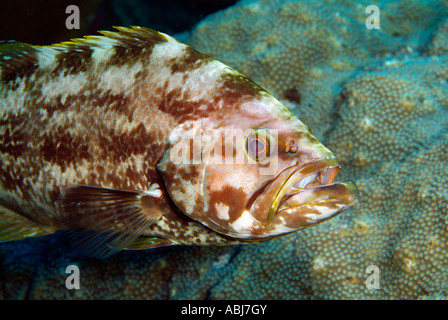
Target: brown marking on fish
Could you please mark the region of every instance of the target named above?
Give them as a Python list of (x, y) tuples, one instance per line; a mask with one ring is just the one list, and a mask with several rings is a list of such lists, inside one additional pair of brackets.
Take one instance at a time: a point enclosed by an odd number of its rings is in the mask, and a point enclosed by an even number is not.
[[(8, 42), (0, 44), (0, 60), (1, 74), (0, 82), (4, 82), (8, 90), (15, 91), (19, 85), (19, 80), (31, 77), (35, 73), (38, 68), (38, 61), (37, 50), (30, 45), (18, 42)], [(5, 61), (4, 57), (10, 57)], [(21, 55), (18, 57), (15, 55)]]
[(59, 53), (56, 57), (57, 61), (56, 66), (51, 73), (54, 76), (58, 76), (62, 74), (65, 76), (69, 74), (77, 74), (81, 72), (85, 72), (91, 69), (92, 65), (92, 60), (91, 56), (93, 52), (93, 50), (87, 47), (84, 47), (80, 49), (72, 49), (65, 52)]
[(194, 181), (195, 177), (199, 177), (199, 172), (197, 172), (194, 168), (192, 173), (191, 168), (188, 168), (188, 171), (186, 167), (182, 166), (176, 172), (176, 178), (172, 181), (179, 185), (178, 190), (182, 192), (186, 192), (185, 187), (182, 182), (187, 181), (191, 181), (189, 182), (194, 183)]
[(60, 189), (58, 187), (54, 186), (52, 187), (54, 188), (49, 188), (46, 190), (48, 193), (49, 198), (52, 203), (55, 203), (59, 197), (60, 193)]
[[(49, 118), (53, 117), (53, 113), (57, 111), (61, 111), (71, 106), (73, 102), (69, 100), (78, 99), (78, 96), (74, 96), (72, 95), (67, 97), (64, 104), (62, 101), (62, 95), (60, 94), (48, 102), (41, 101), (44, 99), (40, 99), (40, 101), (35, 101), (32, 99), (30, 99), (30, 104), (34, 103), (36, 109), (44, 109), (47, 111), (48, 115)], [(29, 106), (32, 107), (31, 105)]]
[(200, 172), (193, 166), (188, 166), (188, 171), (186, 167), (180, 167), (178, 171), (176, 172), (180, 180), (187, 181), (193, 184), (197, 183), (197, 182), (200, 178)]
[(213, 59), (197, 51), (190, 47), (185, 47), (184, 50), (185, 53), (183, 57), (179, 58), (179, 57), (172, 58), (167, 61), (167, 64), (170, 68), (171, 74), (178, 73), (182, 73), (187, 74), (192, 71), (193, 71), (210, 62), (214, 60)]
[(147, 131), (143, 123), (139, 123), (137, 126), (127, 132), (119, 133), (117, 129), (113, 128), (104, 128), (104, 132), (98, 134), (100, 150), (104, 150), (104, 154), (101, 156), (106, 156), (110, 159), (114, 159), (119, 162), (125, 161), (129, 156), (134, 155), (143, 154), (147, 152), (149, 146), (150, 147), (153, 140), (153, 133)]
[(157, 138), (151, 145), (147, 146), (145, 153), (143, 167), (144, 165), (144, 169), (148, 165), (147, 170), (150, 170), (150, 165), (151, 167), (152, 165), (151, 170), (155, 170), (154, 166), (159, 162), (162, 157), (165, 150), (165, 141), (161, 141), (163, 140)]
[[(182, 88), (177, 88), (170, 91), (164, 90), (166, 93), (164, 97), (161, 100), (158, 107), (160, 111), (164, 112), (180, 120), (181, 123), (190, 120), (199, 118), (202, 115), (212, 111), (213, 107), (211, 106), (210, 102), (204, 99), (192, 100), (194, 101), (188, 100), (191, 98), (188, 92), (184, 92)], [(208, 106), (203, 111), (198, 108), (204, 105)]]
[[(133, 46), (129, 47), (121, 46), (116, 46), (112, 49), (114, 50), (114, 54), (107, 62), (107, 66), (109, 67), (113, 66), (117, 67), (121, 67), (128, 64), (131, 61), (135, 61), (136, 59), (140, 59), (143, 51), (143, 48), (140, 46)], [(149, 55), (151, 54), (149, 51)], [(149, 49), (151, 48), (146, 49), (149, 50)]]
[(2, 156), (2, 160), (0, 164), (0, 177), (1, 185), (7, 190), (21, 190), (23, 198), (27, 201), (32, 198), (32, 194), (28, 193), (30, 189), (29, 183), (23, 183), (32, 175), (31, 170), (39, 171), (38, 164), (31, 164), (26, 167), (21, 166), (16, 163), (21, 159), (32, 157), (28, 143), (31, 139), (29, 133), (29, 114), (18, 114), (14, 116), (10, 115), (12, 121), (8, 121), (6, 117), (0, 121), (0, 127), (4, 127), (4, 133), (0, 135), (0, 153)]
[(4, 134), (0, 134), (0, 154), (9, 154), (15, 158), (20, 157), (23, 153), (27, 151), (27, 141), (28, 136), (26, 132), (20, 129), (27, 125), (26, 124), (28, 120), (28, 115), (24, 114), (11, 115), (10, 112), (4, 117), (11, 120), (0, 119), (0, 127), (5, 126), (6, 130), (5, 130)]
[(69, 165), (81, 162), (84, 159), (88, 161), (92, 159), (87, 142), (82, 137), (74, 135), (69, 132), (63, 127), (57, 127), (52, 133), (45, 136), (44, 140), (39, 152), (45, 161), (59, 165), (64, 172), (66, 168)]
[(4, 71), (2, 74), (2, 79), (0, 79), (6, 83), (7, 83), (7, 88), (13, 91), (17, 89), (19, 85), (19, 79), (29, 78), (38, 68), (37, 61), (28, 61), (26, 65), (17, 69), (6, 72)]
[(89, 94), (84, 93), (67, 95), (63, 104), (62, 100), (62, 95), (58, 95), (48, 102), (42, 100), (38, 101), (30, 100), (34, 106), (29, 106), (38, 109), (46, 109), (49, 118), (53, 117), (54, 112), (61, 112), (67, 108), (73, 108), (82, 113), (81, 107), (87, 104), (94, 108), (102, 108), (108, 111), (112, 111), (118, 114), (122, 114), (127, 117), (129, 122), (132, 122), (133, 118), (133, 109), (129, 107), (131, 98), (121, 93), (116, 94), (112, 93), (110, 89), (105, 91), (97, 89)]
[[(42, 82), (33, 81), (32, 84), (29, 80), (28, 83), (29, 88), (26, 88), (26, 86), (25, 86), (25, 90), (28, 90), (28, 95), (30, 99), (30, 100), (35, 101), (42, 98), (42, 86), (43, 86)], [(38, 76), (39, 70), (37, 73), (36, 71), (36, 76)]]
[(136, 82), (141, 81), (145, 81), (149, 76), (149, 70), (145, 68), (137, 72), (134, 76), (134, 78)]
[[(17, 185), (22, 185), (23, 180), (21, 176), (14, 173), (14, 166), (10, 165), (6, 166), (4, 165), (0, 167), (0, 175), (1, 173), (0, 180), (4, 188), (7, 190), (15, 190)], [(12, 174), (14, 174), (14, 178), (13, 176)]]
[(110, 89), (106, 91), (101, 91), (89, 97), (86, 97), (87, 101), (93, 101), (93, 106), (101, 107), (117, 112), (118, 114), (122, 114), (127, 117), (129, 122), (133, 122), (133, 109), (130, 108), (131, 102), (131, 98), (122, 93), (114, 94)]
[(103, 177), (104, 181), (102, 184), (103, 185), (111, 186), (112, 188), (121, 189), (126, 189), (126, 187), (125, 182), (121, 179), (122, 178), (114, 173), (116, 172), (109, 172)]
[(145, 150), (144, 164), (143, 162), (144, 172), (145, 172), (150, 169), (149, 165), (153, 166), (159, 162), (162, 156), (165, 149), (165, 148), (164, 144), (160, 141), (155, 140), (150, 146), (149, 144)]
[(220, 81), (221, 85), (219, 89), (219, 99), (225, 100), (227, 105), (234, 106), (241, 104), (247, 101), (253, 100), (260, 97), (261, 93), (266, 91), (253, 82), (240, 74), (230, 73), (224, 73), (221, 77)]
[(136, 168), (135, 164), (132, 164), (127, 167), (125, 171), (125, 176), (128, 181), (132, 183), (135, 183), (139, 181), (146, 180), (144, 176), (142, 176), (142, 173)]
[(119, 28), (120, 32), (119, 33), (106, 31), (99, 32), (107, 37), (118, 41), (111, 50), (114, 50), (114, 54), (106, 63), (106, 67), (110, 67), (112, 66), (119, 67), (132, 64), (138, 61), (149, 61), (155, 46), (168, 41), (166, 37), (159, 33), (151, 30), (144, 30), (140, 28), (139, 30), (134, 30), (122, 28)]
[(245, 201), (244, 201), (246, 194), (242, 188), (237, 188), (227, 185), (226, 185), (220, 190), (209, 190), (209, 202), (215, 204), (219, 204), (221, 203), (229, 207), (228, 216), (229, 214), (229, 220), (224, 220), (220, 219), (217, 211), (215, 205), (210, 206), (208, 214), (212, 216), (214, 220), (218, 219), (223, 220), (221, 226), (224, 224), (229, 226), (239, 218), (240, 218), (241, 214), (245, 209), (246, 205)]
[[(222, 118), (223, 114), (218, 112), (220, 104), (217, 102), (222, 98), (217, 98), (216, 100), (212, 100), (201, 98), (194, 100), (185, 89), (178, 88), (167, 92), (165, 97), (162, 98), (158, 106), (159, 110), (168, 114), (177, 119), (180, 124), (189, 120), (196, 120), (207, 117), (212, 113), (215, 113), (214, 117), (218, 120)], [(229, 103), (228, 107), (233, 106)], [(234, 105), (236, 109), (238, 106)]]

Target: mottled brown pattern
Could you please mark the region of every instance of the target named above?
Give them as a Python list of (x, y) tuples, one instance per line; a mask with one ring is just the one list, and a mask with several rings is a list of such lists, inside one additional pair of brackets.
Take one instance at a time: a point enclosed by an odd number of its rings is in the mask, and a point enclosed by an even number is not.
[[(3, 81), (6, 83), (10, 83), (8, 82), (14, 83), (16, 80), (26, 78), (24, 77), (29, 77), (35, 72), (38, 67), (37, 65), (37, 61), (30, 59), (31, 60), (26, 60), (24, 64), (18, 68), (16, 69), (9, 70), (6, 72), (2, 73), (2, 77), (1, 81)], [(10, 88), (13, 89), (13, 90), (17, 88), (17, 84), (13, 84), (13, 87)]]
[(154, 167), (157, 162), (159, 161), (162, 156), (164, 151), (165, 151), (165, 145), (164, 141), (159, 141), (158, 139), (152, 143), (150, 144), (152, 145), (147, 146), (143, 163), (143, 172), (146, 176), (150, 176), (150, 172), (155, 171)]
[(39, 81), (34, 81), (37, 79), (41, 79), (47, 77), (47, 72), (39, 68), (37, 68), (34, 73), (27, 76), (23, 78), (20, 82), (16, 82), (17, 87), (19, 84), (23, 85), (24, 91), (28, 93), (28, 91), (31, 98), (36, 99), (42, 98), (42, 96), (41, 91), (43, 83)]
[(201, 175), (200, 175), (199, 171), (192, 167), (191, 166), (188, 170), (184, 167), (180, 167), (178, 171), (176, 172), (176, 176), (180, 178), (179, 182), (184, 181), (188, 181), (192, 183), (194, 183), (199, 179)]
[(26, 191), (29, 190), (29, 185), (24, 184), (24, 180), (29, 176), (29, 172), (26, 172), (27, 168), (23, 168), (16, 165), (17, 161), (28, 154), (28, 146), (27, 146), (29, 139), (28, 129), (29, 115), (25, 113), (19, 113), (14, 116), (9, 112), (5, 117), (0, 117), (0, 154), (1, 158), (0, 167), (0, 187), (11, 190), (21, 190), (24, 199), (30, 199), (32, 196)]
[(185, 47), (185, 54), (183, 59), (171, 58), (173, 59), (168, 60), (167, 65), (171, 68), (171, 73), (183, 73), (187, 74), (187, 73), (197, 69), (213, 60), (213, 59), (197, 51), (190, 47)]
[(143, 28), (135, 27), (132, 29), (118, 27), (119, 33), (104, 31), (100, 31), (103, 35), (116, 40), (119, 42), (113, 47), (114, 53), (112, 56), (107, 62), (107, 66), (111, 66), (120, 67), (126, 65), (132, 64), (141, 59), (144, 60), (149, 60), (154, 46), (169, 41), (162, 35), (155, 31)]
[[(5, 128), (5, 132), (3, 134), (0, 130), (0, 154), (8, 154), (15, 158), (21, 156), (26, 149), (26, 141), (27, 135), (24, 131), (19, 129), (25, 127), (28, 117), (26, 114), (21, 114), (13, 116), (11, 114), (7, 114), (4, 118), (0, 118), (0, 128)], [(5, 120), (9, 118), (13, 120)]]
[(52, 72), (52, 76), (57, 76), (62, 73), (64, 76), (68, 74), (76, 74), (80, 72), (85, 72), (91, 69), (92, 65), (92, 61), (91, 57), (93, 50), (87, 47), (80, 48), (75, 48), (66, 52), (61, 52), (56, 56), (57, 60), (56, 65)]
[(104, 31), (99, 32), (111, 38), (119, 40), (124, 46), (130, 46), (137, 45), (145, 48), (159, 44), (161, 44), (168, 41), (168, 40), (164, 35), (157, 31), (145, 28), (137, 27), (128, 28), (120, 27), (115, 28), (120, 31), (119, 33)]
[(260, 96), (261, 92), (265, 92), (265, 90), (252, 81), (240, 74), (226, 73), (221, 76), (220, 82), (221, 82), (220, 94), (219, 98), (224, 100), (230, 105), (234, 105), (242, 103), (246, 101), (254, 99)]
[(60, 166), (63, 171), (65, 170), (67, 165), (75, 164), (83, 161), (84, 160), (88, 161), (93, 160), (91, 153), (89, 151), (89, 146), (84, 138), (72, 134), (63, 128), (58, 126), (54, 131), (47, 133), (43, 140), (38, 152), (42, 157), (45, 162), (54, 163)]
[[(211, 112), (215, 112), (217, 104), (215, 104), (210, 101), (205, 99), (191, 100), (192, 98), (188, 92), (181, 88), (178, 88), (170, 91), (161, 89), (160, 91), (165, 93), (164, 97), (159, 106), (159, 110), (168, 114), (178, 119), (180, 123), (190, 120), (199, 119), (199, 118), (208, 116)], [(198, 109), (202, 106), (208, 106), (204, 109)], [(219, 99), (218, 97), (215, 99)]]
[(49, 118), (51, 118), (54, 112), (61, 111), (72, 106), (74, 104), (72, 99), (78, 99), (78, 97), (72, 96), (67, 97), (67, 98), (63, 104), (62, 99), (62, 95), (59, 95), (49, 101), (44, 102), (44, 97), (38, 97), (30, 99), (25, 105), (29, 108), (30, 111), (34, 113), (36, 109), (45, 109), (48, 114)]
[(125, 161), (130, 155), (144, 154), (147, 150), (147, 146), (150, 146), (154, 140), (150, 132), (147, 131), (143, 123), (140, 123), (139, 125), (128, 132), (119, 134), (115, 128), (107, 128), (105, 132), (100, 133), (99, 136), (101, 139), (101, 147), (105, 149), (106, 153), (105, 155), (116, 161)]
[(21, 185), (23, 181), (21, 177), (17, 178), (14, 171), (14, 167), (10, 165), (3, 165), (0, 167), (0, 171), (1, 177), (0, 177), (3, 188), (11, 190), (16, 188), (17, 185)]
[(136, 81), (143, 81), (148, 78), (149, 74), (149, 70), (145, 69), (141, 69), (143, 70), (138, 71), (135, 75), (134, 77)]
[[(28, 78), (38, 69), (38, 62), (36, 49), (30, 45), (18, 42), (7, 42), (3, 43), (0, 43), (0, 63), (1, 73), (0, 82), (3, 82), (9, 90), (16, 90), (18, 86), (18, 81)], [(19, 54), (21, 58), (14, 58)]]
[(214, 190), (210, 190), (209, 193), (210, 203), (215, 204), (223, 204), (229, 206), (229, 213), (228, 211), (229, 219), (227, 220), (223, 220), (218, 217), (218, 213), (215, 206), (210, 206), (209, 210), (209, 214), (212, 220), (215, 221), (221, 220), (220, 223), (221, 226), (225, 225), (229, 226), (234, 222), (240, 217), (242, 211), (244, 211), (246, 207), (246, 203), (244, 199), (245, 192), (244, 192), (243, 188), (235, 188), (231, 186), (224, 186), (220, 191)]
[[(114, 50), (114, 54), (111, 58), (107, 63), (109, 66), (113, 66), (118, 67), (123, 66), (127, 64), (131, 61), (134, 61), (139, 58), (143, 52), (147, 52), (148, 50), (150, 51), (149, 47), (144, 51), (142, 47), (140, 46), (133, 46), (129, 47), (123, 46), (117, 46), (112, 50)], [(151, 52), (149, 52), (148, 56), (150, 56)]]

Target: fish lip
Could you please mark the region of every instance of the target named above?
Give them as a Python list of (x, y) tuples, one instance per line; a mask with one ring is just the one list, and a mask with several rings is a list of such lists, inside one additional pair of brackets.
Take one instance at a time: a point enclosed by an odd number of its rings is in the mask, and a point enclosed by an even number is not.
[(271, 221), (276, 214), (282, 203), (293, 194), (300, 192), (300, 188), (298, 191), (293, 190), (296, 185), (305, 178), (315, 174), (321, 179), (321, 183), (316, 186), (319, 187), (331, 185), (339, 170), (340, 166), (337, 160), (334, 156), (327, 156), (329, 157), (320, 158), (312, 161), (300, 167), (295, 167), (287, 177), (275, 197), (268, 214), (267, 222)]
[(319, 224), (336, 216), (356, 204), (359, 200), (359, 192), (355, 184), (351, 181), (344, 181), (325, 185), (315, 186), (309, 189), (303, 189), (289, 197), (281, 204), (276, 214), (284, 219), (289, 217), (296, 213), (296, 220), (288, 221), (291, 226), (302, 229)]

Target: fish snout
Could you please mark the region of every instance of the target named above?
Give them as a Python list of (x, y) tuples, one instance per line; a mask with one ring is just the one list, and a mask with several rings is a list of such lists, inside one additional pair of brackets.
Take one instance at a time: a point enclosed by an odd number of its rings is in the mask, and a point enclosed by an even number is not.
[(274, 220), (280, 219), (287, 228), (300, 229), (312, 226), (332, 218), (349, 208), (358, 202), (359, 198), (359, 193), (355, 184), (351, 181), (343, 181), (330, 184), (312, 187), (308, 189), (303, 189), (287, 195), (279, 207)]

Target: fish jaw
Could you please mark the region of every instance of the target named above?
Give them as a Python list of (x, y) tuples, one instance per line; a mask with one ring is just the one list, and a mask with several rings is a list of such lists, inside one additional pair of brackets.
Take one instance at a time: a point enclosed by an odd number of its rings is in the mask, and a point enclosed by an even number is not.
[(355, 184), (350, 181), (332, 183), (340, 168), (340, 165), (334, 156), (329, 156), (324, 158), (313, 161), (291, 173), (276, 196), (270, 210), (268, 217), (268, 222), (275, 224), (281, 221), (284, 226), (298, 230), (309, 227), (327, 220), (333, 217), (357, 203), (359, 199), (359, 193)]
[(296, 193), (296, 190), (300, 190), (313, 183), (318, 182), (323, 185), (330, 183), (333, 181), (340, 167), (337, 160), (334, 156), (328, 156), (324, 158), (312, 161), (299, 168), (290, 168), (288, 175), (275, 197), (268, 214), (268, 222), (273, 218), (278, 209), (281, 202), (285, 200), (285, 196), (287, 196), (291, 193)]
[(278, 209), (271, 223), (282, 223), (284, 227), (290, 228), (296, 230), (303, 229), (321, 223), (334, 217), (358, 202), (359, 198), (358, 190), (355, 184), (349, 180), (342, 182), (338, 182), (326, 185), (312, 187), (309, 189), (304, 189), (297, 191), (292, 195), (288, 195), (286, 200), (284, 200)]
[(333, 155), (328, 156), (312, 161), (301, 167), (294, 166), (284, 169), (259, 195), (250, 208), (251, 215), (255, 221), (255, 227), (250, 230), (259, 237), (270, 237), (297, 231), (312, 226), (330, 219), (357, 203), (359, 196), (356, 185), (350, 181), (332, 183), (341, 166)]

